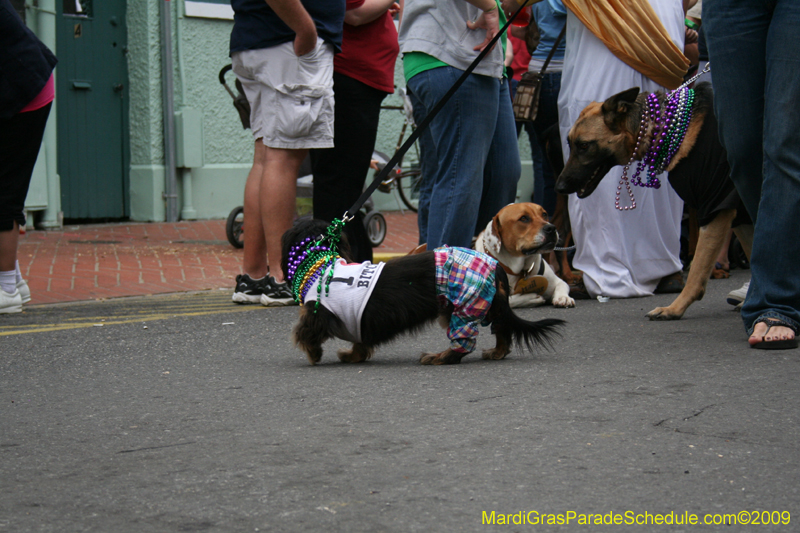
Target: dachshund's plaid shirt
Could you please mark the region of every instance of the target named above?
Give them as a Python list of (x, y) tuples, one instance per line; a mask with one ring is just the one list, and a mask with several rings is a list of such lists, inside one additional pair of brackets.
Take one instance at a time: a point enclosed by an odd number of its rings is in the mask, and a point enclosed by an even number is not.
[(496, 292), (495, 277), (496, 260), (487, 255), (470, 249), (445, 246), (434, 250), (435, 255), (437, 295), (448, 300), (454, 307), (447, 332), (448, 337), (451, 341), (451, 350), (461, 353), (470, 353), (475, 349), (478, 326), (485, 318)]

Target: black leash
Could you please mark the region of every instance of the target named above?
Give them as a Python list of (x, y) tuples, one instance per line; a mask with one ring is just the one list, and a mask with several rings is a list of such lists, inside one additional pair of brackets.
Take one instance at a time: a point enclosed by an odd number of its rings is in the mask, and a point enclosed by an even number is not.
[(488, 54), (510, 25), (526, 6), (523, 4), (514, 14), (509, 17), (506, 23), (463, 73), (460, 77), (417, 127), (366, 189), (349, 210), (345, 212), (342, 219), (345, 223), (349, 222), (375, 190), (386, 178), (421, 134), (429, 125), (432, 120), (477, 66), (484, 57)]

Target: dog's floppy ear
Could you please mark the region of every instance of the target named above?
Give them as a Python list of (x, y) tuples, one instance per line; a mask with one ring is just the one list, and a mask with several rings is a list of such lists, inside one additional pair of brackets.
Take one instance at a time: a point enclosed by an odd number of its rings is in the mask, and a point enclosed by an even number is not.
[(493, 217), (491, 225), (491, 231), (487, 234), (484, 235), (484, 245), (487, 251), (495, 255), (499, 254), (502, 247), (501, 226), (500, 217), (499, 214)]
[(627, 119), (629, 113), (639, 94), (639, 88), (635, 87), (616, 94), (608, 98), (602, 105), (602, 110), (604, 121), (612, 132), (617, 133), (622, 129)]
[(414, 255), (422, 253), (427, 251), (427, 243), (422, 243), (410, 251), (407, 255)]

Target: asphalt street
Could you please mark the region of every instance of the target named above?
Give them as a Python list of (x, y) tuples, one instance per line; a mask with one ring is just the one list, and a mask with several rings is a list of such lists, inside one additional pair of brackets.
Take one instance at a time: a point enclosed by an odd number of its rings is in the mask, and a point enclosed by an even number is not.
[[(526, 353), (516, 349), (503, 361), (485, 361), (473, 354), (460, 365), (439, 368), (418, 365), (420, 352), (445, 349), (448, 340), (438, 326), (379, 349), (371, 361), (358, 365), (339, 364), (334, 351), (345, 343), (329, 342), (321, 364), (313, 368), (289, 340), (298, 309), (233, 305), (227, 291), (34, 306), (19, 315), (0, 315), (0, 532), (159, 532), (332, 531), (336, 532), (527, 531), (800, 531), (800, 350), (773, 352), (749, 349), (739, 314), (724, 299), (747, 279), (748, 271), (734, 271), (731, 280), (711, 280), (706, 298), (692, 306), (680, 322), (649, 322), (644, 313), (673, 299), (668, 295), (629, 300), (579, 301), (576, 309), (543, 308), (517, 311), (526, 318), (557, 317), (570, 321), (552, 350)], [(493, 344), (488, 328), (479, 338), (479, 350)], [(722, 521), (724, 515), (736, 525), (703, 525), (703, 520)], [(700, 523), (683, 526), (694, 515)]]

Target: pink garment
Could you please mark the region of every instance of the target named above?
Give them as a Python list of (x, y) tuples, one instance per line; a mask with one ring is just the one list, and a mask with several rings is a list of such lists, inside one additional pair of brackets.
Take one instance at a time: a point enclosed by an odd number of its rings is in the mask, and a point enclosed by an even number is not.
[(20, 113), (34, 111), (40, 109), (53, 101), (55, 96), (54, 76), (51, 72), (51, 76), (40, 93), (20, 111)]

